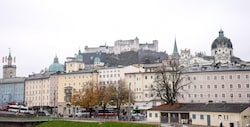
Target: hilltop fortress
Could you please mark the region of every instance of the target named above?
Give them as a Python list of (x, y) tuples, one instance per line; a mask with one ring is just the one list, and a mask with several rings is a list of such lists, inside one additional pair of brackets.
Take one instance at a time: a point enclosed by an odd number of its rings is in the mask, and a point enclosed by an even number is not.
[(139, 43), (139, 39), (136, 37), (135, 39), (127, 40), (119, 40), (115, 41), (114, 46), (106, 46), (106, 44), (103, 46), (95, 47), (91, 47), (85, 46), (85, 53), (96, 53), (98, 52), (110, 54), (114, 53), (115, 54), (119, 54), (123, 52), (134, 51), (144, 50), (148, 50), (158, 52), (158, 40), (153, 40), (153, 42), (151, 43), (147, 43), (141, 44)]

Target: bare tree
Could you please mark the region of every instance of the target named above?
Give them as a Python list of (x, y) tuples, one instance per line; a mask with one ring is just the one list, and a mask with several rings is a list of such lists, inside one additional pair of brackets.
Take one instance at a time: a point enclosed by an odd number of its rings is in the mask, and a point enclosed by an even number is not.
[(192, 82), (182, 84), (182, 82), (185, 78), (185, 76), (183, 74), (184, 68), (180, 67), (176, 64), (170, 64), (170, 66), (163, 66), (157, 70), (156, 71), (157, 75), (154, 82), (155, 83), (155, 87), (154, 85), (153, 89), (157, 94), (158, 98), (159, 96), (161, 100), (168, 104), (173, 104), (177, 102), (178, 101), (177, 99), (180, 95), (180, 91), (182, 90), (184, 86), (186, 86)]
[[(127, 104), (128, 103), (129, 93), (130, 92), (131, 92), (126, 86), (125, 81), (121, 80), (120, 80), (117, 85), (112, 85), (107, 88), (106, 96), (108, 97), (110, 101), (112, 100), (116, 106), (117, 107), (117, 111), (118, 119), (120, 118), (120, 114), (119, 114), (121, 109), (121, 105)], [(133, 93), (131, 93), (131, 103), (135, 102), (134, 101)]]

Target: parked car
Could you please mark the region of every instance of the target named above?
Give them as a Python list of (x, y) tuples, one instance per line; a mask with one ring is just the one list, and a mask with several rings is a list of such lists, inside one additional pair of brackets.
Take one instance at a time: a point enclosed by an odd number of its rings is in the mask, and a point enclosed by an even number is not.
[(37, 114), (39, 116), (50, 116), (50, 113), (48, 111), (44, 110), (45, 111), (38, 111)]
[(81, 110), (77, 111), (75, 115), (77, 116), (75, 117), (88, 117), (89, 116), (89, 112), (88, 112), (85, 110)]
[(8, 111), (8, 106), (5, 106), (0, 109), (3, 111)]

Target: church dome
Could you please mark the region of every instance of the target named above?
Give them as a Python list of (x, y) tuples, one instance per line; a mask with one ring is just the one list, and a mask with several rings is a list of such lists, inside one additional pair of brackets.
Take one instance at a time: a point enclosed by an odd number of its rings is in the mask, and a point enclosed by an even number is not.
[(52, 63), (49, 67), (49, 71), (51, 72), (64, 71), (64, 65), (59, 63), (59, 62), (57, 55), (54, 59), (53, 65)]
[(76, 59), (80, 61), (83, 61), (83, 57), (80, 50), (79, 51), (77, 56), (76, 54)]
[(99, 56), (95, 57), (94, 62), (95, 63), (100, 63), (101, 61), (99, 57), (97, 57)]
[(230, 39), (229, 39), (224, 36), (224, 32), (221, 30), (219, 31), (219, 35), (213, 42), (211, 48), (212, 50), (218, 48), (218, 46), (219, 46), (222, 45), (220, 46), (224, 45), (228, 48), (233, 48), (232, 44)]

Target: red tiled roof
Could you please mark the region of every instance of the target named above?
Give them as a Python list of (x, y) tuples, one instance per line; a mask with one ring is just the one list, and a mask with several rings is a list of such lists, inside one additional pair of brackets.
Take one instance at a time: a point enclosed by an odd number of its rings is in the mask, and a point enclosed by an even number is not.
[(158, 106), (156, 106), (148, 110), (174, 110), (179, 108), (184, 104), (178, 103), (174, 103), (176, 104), (165, 104)]

